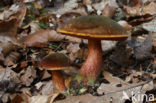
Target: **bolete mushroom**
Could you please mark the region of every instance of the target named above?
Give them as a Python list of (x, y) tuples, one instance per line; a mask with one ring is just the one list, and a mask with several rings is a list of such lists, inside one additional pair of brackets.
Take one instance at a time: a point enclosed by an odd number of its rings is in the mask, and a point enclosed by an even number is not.
[(68, 69), (69, 65), (69, 59), (64, 54), (60, 53), (52, 53), (44, 57), (42, 61), (41, 61), (39, 65), (40, 67), (45, 69), (47, 70), (51, 70), (52, 72), (52, 79), (55, 86), (53, 87), (57, 87), (56, 88), (55, 92), (59, 92), (63, 91), (66, 87), (65, 86), (64, 79), (62, 75), (60, 70), (63, 70)]
[(57, 30), (59, 32), (63, 34), (77, 37), (81, 38), (88, 39), (88, 55), (86, 60), (82, 66), (80, 70), (80, 75), (84, 76), (82, 77), (87, 77), (92, 79), (96, 79), (101, 69), (102, 63), (102, 53), (101, 44), (101, 40), (109, 40), (122, 41), (126, 39), (129, 35), (124, 28), (117, 23), (111, 19), (107, 17), (103, 16), (91, 15), (87, 16), (81, 16), (73, 19), (68, 22)]

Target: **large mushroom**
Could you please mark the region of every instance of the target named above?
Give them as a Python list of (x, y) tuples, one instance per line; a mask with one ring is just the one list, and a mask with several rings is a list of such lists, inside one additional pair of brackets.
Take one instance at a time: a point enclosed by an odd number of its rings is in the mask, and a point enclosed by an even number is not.
[(68, 69), (69, 65), (69, 59), (64, 54), (60, 53), (52, 53), (44, 57), (42, 61), (40, 62), (39, 66), (44, 69), (49, 70), (53, 71), (52, 72), (52, 78), (54, 86), (55, 87), (57, 88), (53, 91), (58, 92), (63, 92), (61, 91), (65, 90), (66, 86), (65, 88), (65, 82), (63, 77), (61, 73), (61, 69), (62, 70)]
[(129, 35), (124, 28), (117, 23), (111, 19), (107, 17), (94, 15), (90, 15), (88, 16), (81, 16), (71, 20), (57, 30), (59, 32), (63, 34), (77, 37), (81, 38), (88, 39), (88, 55), (86, 60), (80, 70), (80, 75), (84, 77), (90, 78), (95, 80), (99, 73), (101, 69), (102, 63), (102, 53), (101, 44), (101, 40), (109, 40), (122, 41), (126, 39)]

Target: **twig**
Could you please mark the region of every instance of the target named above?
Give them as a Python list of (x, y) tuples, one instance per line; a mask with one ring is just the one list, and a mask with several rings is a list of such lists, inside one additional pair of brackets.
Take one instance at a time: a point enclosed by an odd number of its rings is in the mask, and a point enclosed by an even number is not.
[(152, 81), (153, 80), (148, 80), (150, 81), (147, 81), (143, 83), (138, 84), (134, 86), (129, 87), (124, 89), (119, 90), (110, 92), (103, 95), (109, 95), (110, 94), (119, 92), (128, 90), (136, 87), (143, 86), (143, 85), (148, 83)]

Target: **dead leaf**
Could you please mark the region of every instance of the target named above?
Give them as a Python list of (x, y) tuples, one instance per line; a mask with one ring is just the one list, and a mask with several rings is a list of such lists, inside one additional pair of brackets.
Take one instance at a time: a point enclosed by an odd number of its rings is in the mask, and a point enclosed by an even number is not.
[(76, 43), (80, 43), (78, 44), (82, 43), (82, 39), (80, 38), (69, 36), (65, 36), (65, 40), (66, 39), (71, 42)]
[(25, 29), (23, 30), (30, 28), (31, 30), (30, 29), (30, 34), (34, 33), (42, 29), (41, 28), (40, 25), (39, 27), (38, 21), (33, 21), (31, 22), (22, 28)]
[(29, 100), (30, 96), (29, 95), (25, 93), (20, 93), (22, 94), (15, 94), (17, 95), (13, 98), (12, 96), (11, 100), (11, 103), (29, 103)]
[(33, 68), (35, 67), (29, 66), (22, 76), (21, 75), (20, 79), (22, 83), (23, 84), (27, 86), (30, 86), (32, 82), (33, 82), (36, 77), (36, 70)]
[(16, 73), (12, 70), (10, 68), (6, 68), (4, 69), (0, 69), (0, 80), (12, 80), (17, 81), (18, 84), (19, 80), (17, 76), (17, 73)]
[(47, 82), (43, 82), (42, 81), (43, 85), (40, 91), (41, 95), (49, 95), (54, 93), (53, 88), (54, 88), (52, 82), (53, 81), (49, 81)]
[(22, 61), (20, 65), (21, 68), (23, 68), (27, 67), (28, 63), (27, 61)]
[(59, 19), (60, 24), (59, 25), (67, 23), (68, 21), (72, 19), (82, 15), (83, 14), (81, 14), (77, 12), (67, 12), (63, 14), (62, 14), (60, 18)]
[(51, 74), (46, 71), (48, 70), (45, 70), (41, 80), (43, 80), (51, 77)]
[(77, 44), (70, 43), (67, 47), (67, 52), (68, 50), (70, 60), (73, 61), (77, 58), (76, 52), (77, 53), (80, 49), (79, 44), (75, 43)]
[(51, 30), (52, 31), (48, 30), (40, 30), (36, 32), (32, 34), (31, 34), (28, 36), (26, 38), (24, 42), (25, 45), (29, 47), (33, 47), (33, 46), (37, 47), (41, 47), (46, 45), (48, 41), (58, 41), (63, 39), (64, 37), (64, 35), (61, 35), (56, 32), (57, 31)]
[(127, 14), (128, 18), (130, 15), (132, 17), (139, 16), (148, 15), (146, 14), (151, 15), (155, 15), (156, 13), (155, 8), (156, 10), (156, 3), (154, 2), (150, 2), (149, 4), (143, 5), (143, 4), (138, 2), (134, 7), (130, 7), (126, 5), (123, 6), (123, 8)]
[(119, 24), (123, 27), (128, 31), (131, 31), (133, 27), (129, 24), (128, 23), (127, 21), (121, 20), (117, 22), (119, 23), (117, 24)]
[(11, 66), (15, 64), (16, 62), (17, 64), (17, 62), (20, 58), (21, 57), (20, 53), (16, 52), (12, 52), (5, 58), (4, 63), (4, 65), (7, 66)]
[(116, 48), (115, 49), (115, 50), (111, 56), (110, 55), (110, 60), (119, 65), (123, 67), (128, 65), (132, 63), (132, 59), (130, 58), (132, 55), (132, 51), (130, 47), (129, 49), (127, 45), (126, 47), (126, 43), (120, 43), (122, 44), (118, 44)]
[(156, 14), (156, 10), (155, 12), (156, 8), (156, 3), (154, 2), (150, 2), (148, 5), (144, 6), (142, 11), (144, 16), (146, 14), (155, 15)]
[(116, 9), (114, 7), (110, 6), (107, 4), (102, 12), (102, 15), (107, 17), (112, 18), (114, 15), (116, 11)]
[(150, 32), (156, 32), (155, 25), (156, 27), (156, 19), (153, 19), (153, 20), (146, 23), (143, 23), (142, 26), (144, 29)]
[(141, 60), (145, 58), (150, 57), (152, 48), (152, 40), (151, 36), (147, 35), (142, 35), (144, 36), (139, 36), (136, 38), (137, 37), (133, 37), (129, 43), (130, 45), (129, 46), (133, 48), (134, 56), (137, 60)]
[(6, 42), (10, 41), (14, 43), (17, 42), (17, 29), (18, 25), (16, 24), (17, 20), (16, 18), (11, 18), (8, 20), (1, 20), (0, 23), (0, 41), (2, 42)]
[(21, 103), (25, 102), (21, 96), (20, 95), (16, 95), (11, 101), (11, 103)]
[(27, 9), (24, 5), (19, 5), (19, 7), (17, 13), (11, 16), (18, 18), (17, 19), (16, 25), (18, 25), (18, 27), (21, 27), (24, 19), (25, 19), (25, 17)]
[(53, 102), (58, 95), (59, 94), (53, 94), (51, 95), (45, 95), (33, 96), (29, 98), (29, 103), (53, 103)]
[(78, 6), (77, 0), (68, 0), (70, 1), (66, 1), (64, 4), (63, 8), (59, 8), (54, 10), (51, 10), (53, 13), (61, 15), (65, 13), (65, 12), (69, 12), (70, 11), (74, 8), (77, 8)]
[(18, 46), (16, 46), (13, 44), (9, 42), (5, 42), (7, 43), (0, 43), (0, 60), (3, 61), (6, 56), (13, 50), (17, 47)]
[(21, 27), (22, 23), (23, 23), (24, 17), (25, 17), (27, 8), (22, 4), (18, 5), (19, 4), (15, 4), (13, 5), (9, 8), (8, 9), (6, 8), (2, 14), (3, 14), (3, 19), (1, 20), (6, 20), (10, 18), (16, 18), (17, 19), (16, 24), (17, 25), (19, 26), (17, 27)]

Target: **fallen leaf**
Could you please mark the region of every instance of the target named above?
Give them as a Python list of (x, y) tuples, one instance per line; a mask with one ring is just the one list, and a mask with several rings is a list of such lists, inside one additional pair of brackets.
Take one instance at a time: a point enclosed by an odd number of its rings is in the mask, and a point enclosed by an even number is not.
[(54, 88), (52, 82), (53, 81), (49, 81), (47, 82), (43, 82), (42, 81), (43, 85), (40, 91), (41, 95), (49, 95), (54, 93), (53, 88)]
[(142, 35), (144, 36), (138, 36), (137, 38), (135, 37), (132, 38), (130, 42), (129, 40), (129, 46), (133, 48), (134, 56), (137, 60), (141, 60), (145, 58), (150, 57), (152, 48), (152, 40), (151, 36), (147, 35)]
[(24, 99), (19, 95), (17, 94), (11, 101), (11, 103), (25, 103)]
[(36, 89), (39, 90), (40, 90), (41, 86), (42, 88), (43, 83), (41, 82), (39, 82), (35, 84)]
[(154, 2), (150, 2), (149, 4), (145, 4), (145, 6), (143, 3), (139, 3), (139, 2), (133, 7), (129, 7), (131, 6), (124, 5), (123, 8), (125, 11), (128, 17), (130, 16), (133, 17), (135, 16), (148, 15), (146, 14), (151, 15), (155, 15), (156, 13), (155, 8), (156, 10), (156, 3)]
[(48, 70), (45, 70), (41, 80), (43, 80), (51, 77), (51, 74), (46, 71)]
[(119, 44), (118, 44), (116, 48), (115, 49), (115, 50), (111, 56), (110, 55), (110, 60), (119, 65), (123, 67), (128, 65), (132, 63), (132, 58), (131, 60), (132, 52), (131, 48), (128, 48), (128, 46), (126, 46), (126, 43), (121, 43)]
[(20, 65), (21, 68), (23, 68), (27, 67), (28, 63), (27, 61), (22, 61)]
[(133, 27), (129, 24), (127, 24), (129, 23), (123, 20), (119, 20), (121, 21), (118, 21), (118, 25), (119, 24), (123, 27), (128, 31), (131, 31)]
[(16, 47), (13, 43), (7, 42), (5, 43), (0, 43), (0, 60), (3, 61), (4, 61), (5, 57), (13, 50), (17, 47), (17, 45)]
[(15, 64), (16, 62), (17, 64), (17, 62), (20, 58), (21, 57), (20, 53), (16, 52), (12, 52), (5, 58), (4, 63), (4, 65), (7, 66), (11, 66)]
[(68, 0), (70, 1), (66, 1), (64, 4), (63, 8), (59, 8), (51, 11), (53, 12), (53, 13), (61, 15), (65, 13), (65, 12), (69, 12), (70, 11), (74, 8), (77, 8), (78, 6), (77, 0)]
[(19, 82), (19, 80), (17, 76), (17, 73), (16, 73), (12, 70), (10, 68), (6, 68), (4, 69), (0, 69), (0, 80), (13, 80)]
[(153, 20), (146, 23), (143, 23), (142, 26), (144, 29), (150, 32), (156, 32), (155, 25), (156, 27), (156, 19), (153, 19)]
[(65, 36), (65, 40), (66, 39), (71, 42), (76, 43), (80, 43), (78, 44), (82, 43), (82, 39), (80, 38), (69, 36)]
[(33, 82), (36, 77), (36, 70), (33, 68), (35, 67), (29, 66), (22, 76), (21, 75), (20, 79), (22, 83), (23, 84), (27, 86), (30, 86), (32, 82)]
[(0, 23), (0, 41), (2, 42), (6, 42), (10, 41), (14, 43), (17, 42), (17, 29), (18, 25), (16, 24), (17, 20), (16, 18), (11, 18), (8, 20), (1, 20)]
[(33, 96), (29, 98), (29, 103), (53, 103), (53, 102), (58, 95), (59, 94), (53, 94), (51, 95), (45, 95)]
[(116, 11), (116, 9), (114, 7), (110, 6), (107, 4), (102, 12), (102, 15), (107, 17), (112, 18), (114, 15)]
[(37, 47), (41, 47), (46, 45), (48, 41), (58, 41), (63, 39), (64, 37), (64, 35), (61, 35), (56, 32), (57, 31), (51, 30), (51, 31), (47, 29), (48, 30), (40, 30), (34, 33), (29, 35), (30, 36), (27, 36), (24, 42), (25, 45), (29, 47), (33, 47), (33, 46)]
[(63, 13), (59, 19), (59, 26), (61, 26), (65, 24), (70, 20), (77, 17), (83, 15), (81, 13), (77, 12), (68, 12), (70, 11), (64, 13), (64, 15)]

